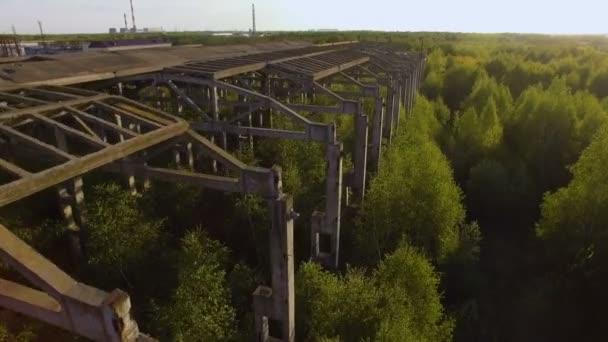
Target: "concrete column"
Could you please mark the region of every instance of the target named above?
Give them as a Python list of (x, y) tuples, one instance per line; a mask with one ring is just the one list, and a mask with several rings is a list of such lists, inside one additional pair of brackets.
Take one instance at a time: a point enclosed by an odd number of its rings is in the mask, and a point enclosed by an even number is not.
[(367, 159), (368, 141), (368, 117), (363, 112), (363, 105), (360, 101), (357, 113), (354, 118), (355, 120), (355, 137), (354, 170), (353, 188), (357, 197), (362, 203), (363, 201), (365, 193)]
[(254, 313), (255, 335), (256, 333), (255, 342), (270, 342), (269, 320), (273, 313), (273, 309), (272, 298), (273, 292), (271, 288), (264, 286), (260, 286), (253, 292), (253, 305)]
[(325, 214), (322, 212), (314, 211), (311, 218), (311, 259), (323, 265), (330, 265), (330, 256), (329, 251), (322, 252), (321, 241), (321, 236), (325, 219)]
[[(125, 157), (123, 164), (121, 168), (121, 174), (124, 176), (125, 182), (130, 191), (132, 195), (136, 195), (138, 193), (136, 184), (135, 175), (133, 169), (124, 165), (127, 160)], [(115, 119), (116, 125), (120, 127), (124, 127), (122, 122), (122, 118), (119, 114), (115, 114)], [(125, 141), (125, 138), (123, 134), (119, 134), (119, 138), (121, 142)]]
[(419, 83), (419, 68), (417, 64), (414, 70), (414, 95), (416, 95), (418, 91)]
[(415, 75), (413, 71), (410, 74), (410, 87), (409, 91), (410, 101), (410, 110), (413, 110), (414, 106), (415, 98), (415, 88), (416, 84)]
[(382, 131), (384, 115), (384, 100), (379, 93), (375, 98), (375, 109), (373, 118), (372, 131), (372, 138), (369, 155), (370, 161), (370, 166), (372, 171), (377, 173), (379, 169), (380, 163), (381, 152), (382, 144)]
[(387, 97), (385, 113), (383, 134), (386, 139), (388, 144), (390, 145), (392, 140), (393, 128), (393, 120), (394, 108), (395, 104), (394, 102), (395, 98), (394, 93), (393, 82), (390, 82), (390, 84), (387, 88)]
[(212, 117), (214, 121), (218, 121), (220, 120), (219, 115), (219, 103), (218, 105), (219, 96), (217, 87), (211, 87), (210, 90), (210, 95), (211, 107)]
[(57, 191), (61, 213), (67, 225), (67, 234), (69, 245), (71, 255), (74, 261), (82, 260), (83, 252), (81, 241), (81, 228), (84, 223), (84, 220), (82, 216), (84, 197), (82, 190), (82, 180), (79, 176), (78, 178), (65, 182), (57, 186)]
[(293, 201), (291, 197), (282, 193), (277, 199), (269, 201), (272, 217), (272, 223), (270, 240), (271, 248), (272, 277), (274, 312), (275, 310), (276, 316), (272, 318), (281, 322), (281, 340), (291, 342), (295, 341), (295, 298), (294, 275), (293, 230)]
[[(254, 138), (252, 134), (248, 134), (247, 141), (248, 139), (249, 148), (251, 153), (253, 154), (254, 150)], [(253, 119), (252, 114), (249, 114), (248, 117), (248, 125), (249, 127), (253, 127)]]
[(401, 85), (400, 83), (396, 85), (396, 90), (394, 93), (395, 98), (394, 102), (393, 113), (393, 120), (394, 128), (395, 132), (398, 129), (400, 121), (400, 115), (402, 103), (402, 97), (401, 99), (402, 91), (402, 83)]
[(176, 146), (173, 150), (173, 156), (174, 162), (176, 166), (178, 169), (182, 167), (181, 154), (179, 148), (179, 146)]
[[(270, 96), (270, 81), (268, 75), (266, 75), (261, 81), (261, 91), (263, 95)], [(264, 118), (265, 116), (270, 117), (270, 109), (266, 109), (268, 110), (260, 110), (259, 113), (259, 127), (264, 127), (265, 120)]]
[[(339, 256), (340, 226), (341, 216), (342, 186), (342, 144), (337, 142), (327, 144), (327, 173), (326, 192), (325, 225), (322, 233), (327, 234), (331, 237), (331, 251), (330, 249), (332, 268), (338, 268)], [(330, 126), (335, 131), (335, 126)]]
[[(82, 189), (82, 178), (78, 177), (57, 186), (57, 192), (62, 215), (67, 225), (67, 233), (70, 245), (71, 253), (74, 260), (81, 260), (83, 255), (82, 251), (82, 247), (80, 239), (81, 235), (81, 228), (84, 220), (80, 214), (83, 207), (84, 195)], [(54, 131), (54, 135), (58, 148), (63, 151), (68, 152), (68, 148), (65, 133), (55, 126)]]
[[(217, 87), (210, 87), (210, 104), (212, 116), (214, 122), (220, 122), (219, 113), (219, 106), (218, 102), (219, 98), (218, 91)], [(222, 132), (219, 136), (220, 143), (220, 147), (225, 148), (224, 144), (225, 140), (223, 139), (226, 134)], [(212, 160), (212, 166), (214, 173), (218, 172), (217, 160)], [(211, 142), (217, 144), (215, 135), (212, 135)]]
[(188, 159), (188, 164), (190, 171), (194, 172), (195, 170), (195, 161), (193, 149), (193, 144), (191, 143), (187, 143), (186, 146), (186, 151)]
[(293, 222), (299, 215), (293, 211), (293, 199), (288, 195), (282, 193), (281, 171), (280, 167), (273, 167), (274, 182), (278, 193), (277, 197), (267, 198), (271, 219), (271, 226), (269, 242), (271, 269), (271, 288), (259, 286), (253, 294), (253, 299), (256, 341), (272, 341), (295, 342), (295, 298), (294, 275), (294, 250), (293, 243), (294, 237)]
[(402, 80), (401, 95), (402, 103), (404, 107), (406, 112), (407, 112), (407, 82), (408, 76), (407, 78), (407, 73), (403, 73), (402, 76)]
[(408, 117), (410, 115), (413, 108), (412, 102), (413, 96), (413, 91), (412, 93), (413, 85), (413, 81), (412, 74), (408, 72), (407, 79), (406, 96)]

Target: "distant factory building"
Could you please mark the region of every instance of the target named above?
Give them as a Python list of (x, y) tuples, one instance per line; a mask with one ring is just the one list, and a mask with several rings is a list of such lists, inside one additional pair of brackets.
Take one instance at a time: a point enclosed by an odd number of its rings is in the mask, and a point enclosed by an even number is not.
[(115, 28), (109, 28), (109, 34), (115, 34), (117, 33), (117, 29)]
[(94, 41), (90, 42), (87, 50), (92, 51), (114, 51), (136, 49), (154, 48), (163, 47), (171, 47), (172, 43), (167, 41), (162, 38), (151, 38), (149, 39), (134, 39), (112, 40)]

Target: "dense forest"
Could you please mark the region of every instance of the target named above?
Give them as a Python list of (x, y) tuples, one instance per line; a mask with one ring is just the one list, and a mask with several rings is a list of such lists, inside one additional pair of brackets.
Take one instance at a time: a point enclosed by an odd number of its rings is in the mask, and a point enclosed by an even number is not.
[[(296, 223), (296, 336), (303, 341), (541, 341), (604, 340), (601, 308), (608, 306), (603, 290), (608, 284), (608, 152), (608, 39), (601, 37), (419, 33), (381, 33), (349, 32), (334, 34), (308, 33), (277, 33), (268, 39), (310, 40), (317, 43), (344, 40), (388, 41), (428, 55), (422, 88), (411, 113), (401, 112), (402, 120), (391, 147), (383, 150), (380, 172), (371, 179), (365, 201), (357, 210), (347, 212), (342, 224), (341, 269), (336, 274), (308, 261), (308, 216), (322, 206), (325, 166), (323, 146), (290, 141), (262, 140), (253, 151), (241, 151), (238, 158), (253, 165), (282, 165), (285, 191), (292, 194), (301, 218)], [(67, 254), (65, 228), (53, 206), (53, 192), (43, 192), (0, 210), (0, 222), (78, 279), (106, 290), (121, 288), (130, 293), (140, 329), (164, 341), (253, 341), (252, 293), (258, 284), (268, 283), (268, 214), (262, 197), (224, 193), (155, 182), (149, 190), (133, 197), (114, 177), (96, 172), (85, 178), (87, 226), (84, 261), (75, 264)], [(38, 323), (0, 311), (0, 341), (79, 340)], [(344, 118), (321, 116), (317, 120), (338, 120), (341, 141), (352, 139), (353, 124)], [(0, 264), (0, 275), (15, 276)]]

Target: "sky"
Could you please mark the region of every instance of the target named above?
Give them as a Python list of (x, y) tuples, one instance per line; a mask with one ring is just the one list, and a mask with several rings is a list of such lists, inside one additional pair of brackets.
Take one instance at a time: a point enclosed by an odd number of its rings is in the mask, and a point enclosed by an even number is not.
[[(608, 22), (605, 18), (608, 11), (608, 0), (389, 0), (255, 0), (257, 30), (298, 30), (321, 29), (403, 31), (502, 32), (563, 34), (608, 34)], [(0, 0), (0, 33), (9, 33), (13, 24), (19, 34), (38, 33), (37, 21), (41, 19), (45, 33), (84, 33), (107, 32), (110, 27), (124, 27), (123, 13), (127, 13), (129, 23), (131, 27), (129, 0)], [(162, 28), (167, 31), (228, 30), (248, 30), (251, 26), (251, 0), (133, 0), (137, 27)]]

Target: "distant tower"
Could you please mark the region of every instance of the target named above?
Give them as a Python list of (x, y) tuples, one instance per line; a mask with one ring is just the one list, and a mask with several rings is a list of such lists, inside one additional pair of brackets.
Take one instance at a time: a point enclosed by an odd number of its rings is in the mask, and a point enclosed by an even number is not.
[(39, 19), (38, 21), (38, 25), (40, 30), (41, 39), (44, 47), (45, 46), (46, 46), (45, 38), (43, 30), (42, 23)]
[(128, 31), (128, 27), (127, 16), (125, 12), (124, 15), (124, 29), (126, 34)]
[(256, 34), (256, 25), (255, 8), (255, 4), (252, 4), (252, 36), (255, 36)]
[(133, 0), (130, 0), (131, 11), (132, 17), (132, 28), (133, 32), (136, 32), (137, 30), (135, 20), (134, 9), (133, 4)]

